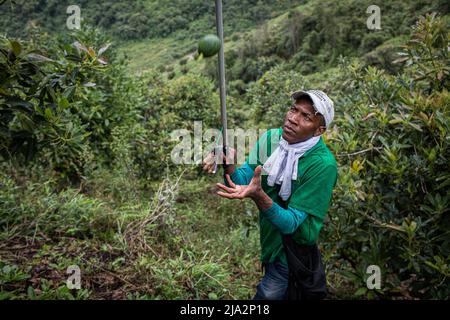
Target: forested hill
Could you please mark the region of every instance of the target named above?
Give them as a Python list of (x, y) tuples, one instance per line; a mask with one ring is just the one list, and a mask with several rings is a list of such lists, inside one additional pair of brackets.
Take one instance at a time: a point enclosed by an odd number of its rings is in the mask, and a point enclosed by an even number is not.
[[(369, 14), (365, 12), (372, 2), (368, 0), (346, 0), (342, 1), (324, 0), (297, 1), (289, 0), (274, 1), (264, 0), (225, 0), (223, 4), (224, 27), (227, 73), (232, 92), (244, 93), (248, 83), (256, 80), (276, 64), (287, 61), (286, 68), (301, 71), (304, 75), (336, 66), (340, 56), (362, 56), (368, 64), (379, 66), (391, 72), (396, 70), (392, 62), (399, 45), (409, 33), (417, 17), (428, 12), (438, 12), (444, 15), (449, 12), (448, 2), (443, 0), (431, 1), (395, 0), (384, 3), (381, 7), (381, 30), (368, 30), (365, 26)], [(99, 28), (110, 37), (115, 47), (120, 47), (121, 56), (125, 57), (132, 71), (157, 69), (172, 78), (187, 72), (200, 72), (215, 78), (215, 64), (211, 59), (206, 63), (193, 61), (198, 40), (206, 33), (215, 33), (214, 0), (174, 1), (165, 0), (117, 1), (91, 1), (83, 0), (78, 2), (81, 10), (82, 24)], [(3, 3), (0, 15), (0, 28), (9, 36), (29, 38), (34, 32), (48, 32), (52, 35), (65, 36), (68, 31), (66, 25), (68, 1), (7, 0)]]
[[(165, 37), (173, 33), (187, 37), (197, 36), (207, 31), (212, 31), (215, 25), (214, 0), (149, 0), (127, 1), (102, 0), (98, 1), (82, 0), (76, 2), (65, 0), (50, 0), (46, 1), (36, 0), (5, 0), (0, 17), (0, 28), (12, 36), (26, 35), (26, 25), (39, 25), (43, 31), (60, 32), (65, 31), (66, 9), (69, 5), (76, 4), (81, 8), (83, 22), (102, 28), (116, 39), (127, 40), (134, 39), (141, 40), (146, 38)], [(278, 1), (262, 0), (227, 0), (223, 2), (224, 27), (225, 33), (246, 30), (295, 6), (305, 1), (282, 0)]]

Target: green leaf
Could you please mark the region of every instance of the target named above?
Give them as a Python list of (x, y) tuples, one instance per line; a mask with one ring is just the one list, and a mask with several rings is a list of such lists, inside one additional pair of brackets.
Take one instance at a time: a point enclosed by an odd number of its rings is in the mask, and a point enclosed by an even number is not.
[(108, 49), (111, 44), (112, 43), (109, 43), (99, 49), (98, 54), (98, 56), (100, 56)]
[(418, 125), (411, 122), (405, 122), (413, 128), (421, 132), (423, 132), (422, 128)]
[(53, 116), (53, 114), (50, 108), (46, 108), (45, 111), (45, 115), (47, 119), (51, 119)]
[(35, 291), (33, 287), (29, 286), (27, 290), (27, 295), (29, 299), (34, 300), (36, 299), (36, 295)]
[(368, 290), (366, 287), (362, 287), (360, 288), (356, 291), (354, 295), (356, 296), (360, 296), (365, 295)]
[(83, 52), (89, 53), (87, 48), (84, 45), (77, 41), (76, 40), (73, 44), (74, 47), (80, 51), (85, 51)]
[(208, 294), (208, 298), (212, 300), (217, 300), (218, 298), (217, 294), (213, 292), (212, 292)]
[(369, 291), (368, 291), (367, 295), (367, 299), (372, 300), (376, 298), (377, 297), (376, 293), (372, 290), (371, 290)]
[(70, 86), (66, 88), (63, 94), (64, 97), (68, 99), (71, 99), (73, 97), (75, 90), (76, 87), (74, 86)]
[(68, 108), (70, 104), (68, 100), (68, 99), (63, 96), (59, 101), (58, 105), (64, 109)]
[(10, 99), (6, 100), (6, 104), (13, 108), (17, 110), (22, 110), (24, 109), (30, 112), (34, 111), (33, 110), (33, 104), (27, 101), (17, 98), (13, 97), (15, 98), (8, 98)]
[(23, 129), (29, 132), (33, 132), (34, 131), (35, 125), (34, 123), (28, 116), (23, 113), (18, 113), (17, 116), (18, 120), (19, 119)]
[(53, 62), (55, 61), (51, 59), (41, 55), (39, 54), (31, 53), (27, 56), (29, 60), (37, 62)]
[(22, 50), (22, 48), (19, 42), (14, 40), (10, 40), (10, 42), (11, 48), (16, 57), (19, 56)]

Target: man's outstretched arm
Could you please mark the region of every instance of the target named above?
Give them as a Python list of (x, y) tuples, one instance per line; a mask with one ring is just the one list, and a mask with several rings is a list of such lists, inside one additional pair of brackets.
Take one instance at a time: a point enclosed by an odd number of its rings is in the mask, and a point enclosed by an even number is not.
[(261, 189), (256, 195), (252, 198), (260, 211), (261, 215), (266, 218), (279, 229), (281, 233), (286, 234), (291, 234), (295, 232), (299, 226), (307, 217), (306, 213), (293, 208), (289, 207), (285, 209), (280, 206), (275, 202)]
[(286, 234), (293, 233), (297, 228), (306, 218), (307, 214), (293, 208), (284, 209), (277, 204), (273, 202), (271, 198), (265, 193), (261, 186), (261, 166), (258, 166), (255, 170), (252, 179), (248, 185), (237, 185), (231, 180), (230, 175), (226, 174), (226, 179), (228, 186), (218, 183), (217, 186), (222, 190), (218, 192), (220, 196), (231, 199), (236, 199), (251, 198), (255, 203), (263, 215), (276, 226), (280, 229), (281, 232)]
[[(230, 175), (231, 179), (235, 184), (242, 185), (248, 185), (253, 177), (254, 173), (253, 169), (246, 163), (245, 163), (240, 167), (234, 170), (234, 165), (232, 171), (231, 169), (226, 171), (226, 173)], [(226, 178), (224, 178), (224, 182), (226, 186), (230, 187)], [(231, 171), (232, 172), (227, 172), (227, 171)]]

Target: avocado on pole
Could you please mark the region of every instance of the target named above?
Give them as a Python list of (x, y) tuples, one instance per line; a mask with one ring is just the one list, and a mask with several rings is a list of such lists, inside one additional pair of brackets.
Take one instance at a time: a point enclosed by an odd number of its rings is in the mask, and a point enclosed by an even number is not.
[(203, 55), (203, 57), (211, 57), (218, 53), (220, 49), (221, 45), (221, 41), (220, 40), (216, 35), (210, 34), (205, 36), (199, 41), (198, 48), (198, 53)]

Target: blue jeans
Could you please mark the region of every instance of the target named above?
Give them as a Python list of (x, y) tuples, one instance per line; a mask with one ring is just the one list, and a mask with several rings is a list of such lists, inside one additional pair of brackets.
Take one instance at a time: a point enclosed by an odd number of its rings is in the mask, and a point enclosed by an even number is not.
[(260, 282), (257, 286), (256, 290), (256, 294), (252, 300), (283, 300), (287, 298), (288, 279), (289, 277), (288, 267), (278, 261), (273, 262), (265, 264), (265, 272), (264, 276)]

